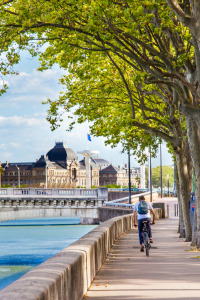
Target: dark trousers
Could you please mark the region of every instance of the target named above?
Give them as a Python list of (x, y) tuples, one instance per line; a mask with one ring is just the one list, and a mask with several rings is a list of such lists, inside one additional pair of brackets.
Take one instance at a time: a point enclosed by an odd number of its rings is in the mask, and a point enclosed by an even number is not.
[(142, 223), (143, 221), (147, 221), (148, 222), (149, 230), (149, 238), (153, 237), (152, 236), (150, 223), (151, 219), (152, 218), (144, 218), (139, 220), (138, 221), (138, 226), (139, 234), (139, 238), (140, 244), (143, 244), (144, 242), (142, 228), (143, 227)]

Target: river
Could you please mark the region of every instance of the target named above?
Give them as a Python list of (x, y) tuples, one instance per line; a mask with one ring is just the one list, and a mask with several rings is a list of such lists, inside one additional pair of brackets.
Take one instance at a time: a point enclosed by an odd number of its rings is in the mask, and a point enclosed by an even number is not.
[(71, 244), (96, 227), (98, 225), (78, 225), (81, 219), (77, 218), (63, 218), (43, 218), (19, 220), (12, 221), (0, 222), (0, 290), (19, 278), (26, 273), (35, 267), (48, 259)]

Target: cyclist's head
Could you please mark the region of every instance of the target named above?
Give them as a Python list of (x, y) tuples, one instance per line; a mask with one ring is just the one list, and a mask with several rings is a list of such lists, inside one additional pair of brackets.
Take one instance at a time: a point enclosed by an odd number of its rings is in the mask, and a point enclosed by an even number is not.
[(143, 196), (139, 196), (139, 201), (145, 201), (145, 197)]

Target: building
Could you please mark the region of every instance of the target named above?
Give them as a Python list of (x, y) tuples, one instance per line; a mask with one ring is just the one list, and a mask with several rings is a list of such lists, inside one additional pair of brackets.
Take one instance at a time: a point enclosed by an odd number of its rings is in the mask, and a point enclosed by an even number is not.
[(47, 179), (48, 187), (70, 187), (78, 185), (79, 169), (79, 163), (78, 158), (74, 151), (65, 144), (61, 142), (57, 142), (54, 147), (48, 152), (46, 156), (42, 155), (39, 160), (33, 163), (12, 163), (2, 164), (2, 168), (5, 169), (1, 176), (1, 184), (3, 185), (7, 184), (14, 187), (18, 185), (18, 171), (17, 166), (19, 169), (20, 181), (20, 185), (24, 185), (39, 186), (45, 185)]
[[(99, 171), (99, 185), (101, 186), (108, 185), (112, 185), (114, 184), (122, 186), (122, 187), (127, 186), (128, 186), (129, 180), (128, 176), (127, 175), (126, 170), (118, 168), (112, 165), (109, 165), (109, 166)], [(136, 185), (136, 182), (135, 177), (131, 176), (131, 185)]]
[[(91, 186), (99, 186), (99, 171), (105, 168), (111, 164), (107, 161), (99, 157), (90, 157), (90, 161), (91, 177)], [(86, 186), (86, 171), (85, 158), (79, 162), (79, 186), (82, 187)]]
[[(18, 186), (18, 179), (20, 178), (20, 185), (25, 185), (35, 187), (39, 187), (46, 186), (47, 181), (47, 188), (58, 188), (85, 187), (86, 185), (86, 171), (85, 158), (79, 162), (77, 156), (73, 150), (68, 147), (64, 142), (56, 142), (54, 147), (45, 155), (42, 155), (36, 162), (22, 163), (3, 163), (2, 166), (3, 170), (0, 181), (3, 186), (7, 184), (14, 187)], [(128, 175), (127, 168), (121, 170), (113, 166), (107, 161), (97, 156), (90, 157), (91, 181), (91, 186), (97, 186), (95, 187), (111, 184), (115, 184), (124, 186), (128, 186)], [(138, 186), (137, 181), (138, 171), (135, 171), (135, 168), (132, 168), (131, 181), (132, 185)], [(18, 167), (19, 168), (19, 178), (18, 176)]]

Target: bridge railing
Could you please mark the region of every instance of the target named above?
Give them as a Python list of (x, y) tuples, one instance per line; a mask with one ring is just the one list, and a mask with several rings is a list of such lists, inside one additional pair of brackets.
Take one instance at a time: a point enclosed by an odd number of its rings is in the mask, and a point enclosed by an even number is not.
[(61, 188), (63, 189), (55, 188), (50, 189), (40, 188), (0, 188), (0, 196), (3, 195), (10, 195), (8, 196), (15, 195), (42, 195), (47, 196), (45, 195), (60, 196), (83, 196), (92, 197), (100, 197), (107, 198), (108, 196), (108, 192), (107, 188), (103, 188), (99, 187), (101, 188), (91, 189), (82, 189), (78, 188), (72, 189), (67, 189)]
[(90, 208), (95, 208), (103, 205), (108, 199), (108, 192), (107, 188), (85, 189), (44, 189), (30, 188), (14, 189), (12, 188), (4, 189), (0, 188), (0, 202), (2, 208), (10, 207), (37, 207), (46, 208), (44, 207), (53, 208)]

